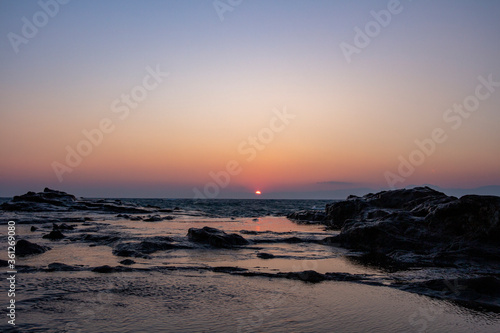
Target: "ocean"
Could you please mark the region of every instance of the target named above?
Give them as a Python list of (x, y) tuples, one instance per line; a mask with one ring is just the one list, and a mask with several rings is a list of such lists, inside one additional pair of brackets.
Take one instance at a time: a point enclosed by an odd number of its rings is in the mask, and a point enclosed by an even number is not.
[[(490, 310), (470, 307), (405, 291), (397, 285), (403, 281), (417, 281), (441, 276), (458, 277), (462, 272), (453, 269), (432, 268), (391, 272), (377, 267), (359, 263), (349, 250), (322, 243), (322, 239), (339, 233), (320, 224), (296, 223), (286, 218), (287, 214), (299, 210), (323, 210), (328, 200), (233, 200), (151, 199), (91, 199), (107, 209), (26, 212), (18, 211), (2, 211), (0, 230), (3, 238), (7, 237), (7, 221), (15, 221), (17, 242), (22, 239), (51, 249), (43, 253), (16, 258), (15, 326), (8, 324), (5, 315), (0, 325), (1, 332), (365, 332), (369, 331), (406, 332), (500, 332), (500, 314)], [(193, 229), (200, 231), (205, 227), (216, 236), (206, 239), (195, 239)], [(126, 212), (108, 211), (109, 206), (134, 208), (143, 212)], [(1, 304), (7, 305), (8, 283), (3, 278)], [(55, 230), (61, 231), (62, 239), (43, 238)], [(7, 254), (7, 243), (2, 240), (0, 252)], [(223, 242), (227, 239), (242, 241), (237, 245)], [(316, 280), (313, 271), (328, 279)]]

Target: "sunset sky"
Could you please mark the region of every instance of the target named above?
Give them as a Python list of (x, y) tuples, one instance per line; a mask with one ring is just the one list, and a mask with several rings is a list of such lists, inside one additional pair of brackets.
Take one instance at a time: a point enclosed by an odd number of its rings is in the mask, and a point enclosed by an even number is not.
[(415, 1), (231, 0), (142, 1), (54, 0), (28, 1), (0, 0), (0, 196), (11, 196), (50, 187), (82, 196), (193, 198), (198, 192), (207, 197), (255, 197), (254, 191), (262, 190), (262, 197), (333, 198), (337, 190), (397, 188), (428, 183), (444, 188), (473, 188), (500, 184), (500, 1)]

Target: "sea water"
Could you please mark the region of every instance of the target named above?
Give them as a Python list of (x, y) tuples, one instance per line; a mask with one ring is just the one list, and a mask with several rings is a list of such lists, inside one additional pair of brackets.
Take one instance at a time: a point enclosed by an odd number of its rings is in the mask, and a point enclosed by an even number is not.
[[(18, 259), (17, 266), (24, 266), (17, 275), (16, 296), (16, 327), (8, 326), (6, 316), (0, 323), (1, 332), (282, 332), (500, 332), (500, 314), (482, 309), (470, 309), (448, 301), (439, 300), (391, 288), (394, 279), (425, 279), (445, 274), (437, 270), (396, 273), (389, 273), (379, 268), (363, 266), (350, 259), (348, 250), (321, 244), (320, 239), (339, 233), (316, 224), (296, 224), (283, 216), (298, 209), (322, 209), (328, 201), (290, 200), (193, 200), (123, 199), (144, 207), (172, 209), (159, 215), (175, 217), (161, 222), (134, 221), (117, 214), (91, 211), (75, 212), (2, 213), (1, 221), (15, 220), (18, 237), (42, 245), (51, 246), (51, 251)], [(116, 243), (105, 245), (77, 241), (83, 234), (115, 236), (119, 243), (131, 243), (158, 236), (167, 236), (183, 244), (191, 244), (186, 236), (189, 228), (201, 228), (205, 226), (214, 227), (230, 233), (237, 233), (249, 240), (250, 245), (237, 248), (215, 248), (202, 244), (151, 253), (149, 258), (132, 258), (135, 262), (127, 272), (95, 273), (90, 268), (106, 265), (119, 268), (124, 257), (117, 257), (111, 252)], [(275, 273), (298, 272), (312, 269), (320, 273), (335, 272), (364, 276), (363, 282), (327, 281), (312, 283), (275, 277)], [(59, 242), (41, 238), (52, 229), (52, 223), (63, 220), (75, 229), (62, 232), (67, 236)], [(244, 276), (214, 271), (215, 267), (235, 267), (269, 275)], [(46, 268), (52, 263), (61, 263), (82, 269), (77, 271), (50, 271)], [(258, 258), (259, 252), (274, 255), (272, 259)], [(6, 254), (6, 242), (1, 241), (1, 251)], [(1, 303), (6, 304), (6, 293), (2, 291)], [(6, 292), (7, 283), (3, 280), (0, 288)], [(295, 237), (303, 242), (284, 241)], [(146, 217), (147, 214), (128, 214)]]

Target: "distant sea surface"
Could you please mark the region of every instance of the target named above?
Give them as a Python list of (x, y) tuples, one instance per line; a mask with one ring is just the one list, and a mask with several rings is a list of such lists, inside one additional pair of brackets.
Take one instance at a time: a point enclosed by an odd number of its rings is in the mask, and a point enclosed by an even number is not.
[(297, 210), (324, 210), (326, 205), (335, 201), (333, 200), (295, 200), (261, 199), (204, 199), (200, 200), (190, 199), (122, 199), (124, 200), (136, 203), (141, 206), (154, 206), (165, 209), (173, 209), (177, 207), (190, 211), (197, 211), (205, 213), (207, 216), (218, 217), (252, 217), (275, 216), (285, 216), (290, 213)]
[[(195, 211), (203, 215), (214, 217), (252, 217), (275, 216), (285, 216), (293, 211), (302, 210), (324, 210), (326, 205), (339, 200), (306, 200), (284, 199), (170, 199), (138, 198), (95, 198), (94, 200), (118, 200), (122, 202), (134, 203), (139, 206), (150, 208), (154, 207), (162, 209), (172, 209), (179, 208), (186, 211)], [(0, 198), (0, 204), (13, 198)]]

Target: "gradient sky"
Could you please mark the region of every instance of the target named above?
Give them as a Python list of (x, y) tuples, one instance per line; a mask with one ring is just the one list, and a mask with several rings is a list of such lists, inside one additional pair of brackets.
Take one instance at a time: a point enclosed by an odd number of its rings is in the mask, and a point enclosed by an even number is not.
[[(254, 190), (261, 189), (264, 197), (286, 197), (287, 192), (299, 197), (329, 197), (333, 190), (363, 188), (388, 189), (387, 173), (401, 177), (394, 188), (430, 183), (444, 188), (471, 188), (500, 184), (500, 87), (496, 87), (467, 118), (445, 112), (474, 94), (482, 76), (500, 83), (500, 1), (402, 1), (388, 24), (371, 34), (369, 45), (359, 48), (348, 64), (340, 43), (355, 45), (355, 28), (376, 27), (372, 11), (386, 10), (391, 1), (245, 0), (219, 15), (212, 0), (158, 1), (73, 0), (59, 7), (54, 17), (39, 13), (43, 9), (37, 1), (0, 0), (0, 196), (11, 196), (47, 186), (83, 196), (142, 197), (195, 197), (194, 189), (213, 191), (211, 172), (220, 174), (231, 160), (239, 164), (238, 173), (229, 177), (230, 184), (217, 187), (216, 197), (253, 197)], [(114, 127), (71, 172), (63, 173), (61, 182), (53, 168), (54, 162), (66, 165), (67, 145), (73, 149), (86, 138), (81, 131), (95, 129), (107, 117)], [(170, 74), (123, 119), (112, 109), (113, 102), (141, 85), (150, 67)], [(398, 170), (401, 158), (417, 157), (415, 140), (429, 139), (436, 128), (441, 128), (446, 138), (408, 175), (402, 177)], [(296, 116), (269, 137), (269, 127), (278, 110)], [(23, 26), (36, 20), (41, 27), (15, 49), (11, 41), (13, 34), (23, 39)], [(259, 135), (267, 141), (251, 154), (251, 138)]]

